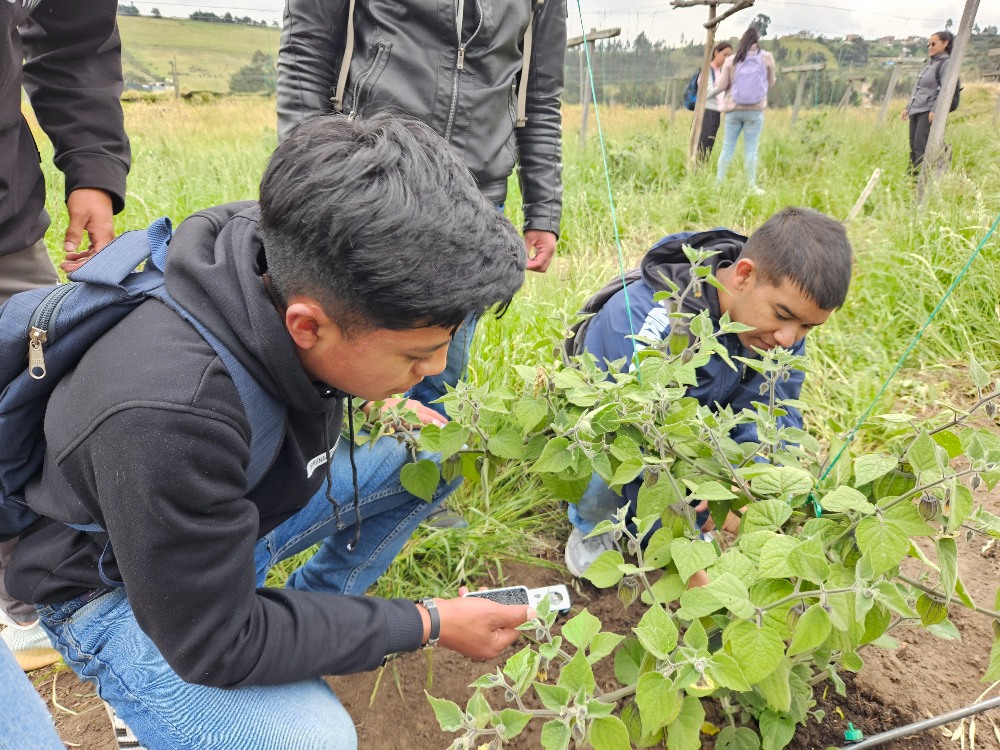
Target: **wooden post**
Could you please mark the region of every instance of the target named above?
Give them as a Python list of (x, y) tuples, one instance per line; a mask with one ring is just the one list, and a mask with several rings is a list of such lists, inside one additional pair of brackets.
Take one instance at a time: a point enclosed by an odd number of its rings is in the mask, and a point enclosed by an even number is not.
[(180, 96), (179, 89), (179, 77), (176, 64), (176, 56), (174, 56), (171, 61), (171, 72), (175, 95), (175, 100), (179, 100)]
[[(582, 118), (580, 134), (580, 142), (585, 142), (586, 138), (589, 109), (591, 98), (591, 85), (587, 60), (593, 60), (596, 49), (596, 40), (616, 37), (620, 35), (621, 29), (617, 27), (600, 30), (592, 29), (586, 36), (587, 47), (581, 50), (580, 67), (580, 97), (582, 108)], [(579, 36), (567, 39), (567, 48), (572, 48), (584, 44), (584, 36)]]
[[(987, 58), (996, 58), (996, 62), (995, 71), (984, 73), (984, 78), (988, 80), (992, 79), (995, 83), (1000, 83), (1000, 48), (991, 48), (987, 54)], [(993, 115), (993, 125), (1000, 123), (1000, 93), (998, 93), (997, 103)]]
[(670, 109), (670, 117), (671, 125), (675, 124), (675, 118), (677, 106), (676, 99), (676, 86), (679, 81), (685, 81), (689, 80), (689, 76), (674, 76), (665, 79), (668, 84), (668, 105)]
[[(697, 148), (700, 137), (707, 97), (711, 52), (715, 42), (715, 29), (720, 22), (740, 11), (753, 6), (755, 0), (671, 0), (671, 6), (675, 9), (703, 5), (707, 5), (709, 9), (708, 21), (703, 25), (707, 30), (703, 62), (699, 80), (704, 81), (705, 85), (699, 85), (689, 143), (688, 163), (689, 169), (694, 170), (697, 166)], [(728, 3), (733, 6), (721, 15), (717, 15), (717, 5)]]
[(859, 214), (878, 181), (881, 175), (881, 168), (876, 168), (852, 209), (846, 217), (845, 222), (849, 222), (855, 218)]
[(900, 65), (894, 64), (892, 69), (887, 87), (883, 100), (878, 120), (879, 124), (884, 123), (889, 105), (893, 95), (900, 73)]
[(825, 69), (826, 63), (811, 64), (786, 68), (782, 68), (783, 73), (798, 73), (798, 84), (791, 119), (791, 125), (794, 125), (797, 120), (799, 110), (804, 96), (804, 92), (806, 81), (806, 73), (814, 71), (820, 71)]
[(838, 110), (844, 108), (850, 103), (850, 95), (854, 90), (855, 83), (859, 82), (863, 83), (867, 80), (866, 76), (853, 76), (847, 78), (848, 85), (842, 98), (838, 106)]
[(953, 49), (941, 84), (930, 130), (925, 155), (918, 180), (917, 191), (918, 203), (922, 203), (928, 183), (933, 182), (946, 171), (951, 157), (950, 148), (945, 144), (944, 135), (951, 102), (958, 83), (961, 66), (979, 5), (979, 0), (967, 0), (957, 33), (953, 41)]

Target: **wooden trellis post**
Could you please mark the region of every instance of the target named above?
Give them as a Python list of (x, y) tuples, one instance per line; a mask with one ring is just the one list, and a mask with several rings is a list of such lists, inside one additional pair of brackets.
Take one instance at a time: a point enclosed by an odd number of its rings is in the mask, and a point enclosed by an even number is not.
[(672, 126), (675, 122), (676, 108), (676, 86), (678, 81), (685, 81), (689, 80), (690, 76), (673, 76), (665, 79), (668, 84), (668, 100), (667, 100), (670, 110), (670, 121)]
[(904, 67), (913, 67), (916, 63), (910, 59), (898, 59), (891, 61), (893, 65), (886, 91), (882, 103), (878, 120), (879, 124), (884, 123), (889, 105), (892, 98), (901, 73)]
[[(700, 77), (707, 84), (699, 86), (689, 143), (688, 166), (692, 171), (698, 166), (697, 151), (704, 115), (708, 87), (707, 83), (710, 79), (708, 71), (710, 66), (712, 49), (715, 43), (715, 33), (717, 25), (722, 21), (740, 11), (753, 6), (755, 0), (671, 0), (671, 6), (675, 9), (703, 5), (707, 5), (709, 10), (708, 21), (703, 25), (707, 30), (703, 62)], [(717, 7), (722, 4), (729, 4), (733, 6), (721, 15), (717, 15)]]
[(868, 78), (865, 76), (852, 76), (847, 78), (847, 82), (848, 84), (844, 94), (838, 106), (838, 110), (847, 106), (850, 102), (850, 95), (855, 89), (855, 84), (865, 82)]
[(796, 96), (794, 101), (791, 119), (791, 124), (794, 125), (797, 120), (799, 110), (804, 96), (804, 92), (806, 81), (806, 73), (816, 71), (823, 71), (826, 67), (826, 63), (817, 63), (792, 67), (782, 68), (782, 73), (798, 73)]
[(922, 203), (928, 183), (934, 181), (947, 170), (951, 156), (950, 148), (945, 144), (944, 138), (945, 128), (953, 96), (958, 84), (961, 66), (969, 40), (979, 5), (979, 0), (967, 0), (958, 29), (953, 41), (953, 47), (936, 103), (924, 158), (918, 180), (917, 191), (918, 203)]
[[(587, 50), (582, 52), (580, 59), (580, 99), (582, 107), (582, 118), (580, 134), (580, 139), (583, 143), (586, 139), (589, 108), (591, 97), (591, 88), (587, 64), (587, 58), (593, 59), (596, 49), (596, 40), (616, 37), (620, 35), (621, 29), (616, 27), (602, 30), (592, 29), (586, 36)], [(583, 35), (567, 39), (567, 49), (582, 45), (584, 41)]]
[[(990, 60), (995, 58), (995, 70), (984, 74), (985, 79), (1000, 83), (1000, 48), (993, 48), (988, 51), (987, 56)], [(993, 115), (993, 124), (996, 125), (1000, 120), (1000, 94), (998, 94), (996, 106)]]

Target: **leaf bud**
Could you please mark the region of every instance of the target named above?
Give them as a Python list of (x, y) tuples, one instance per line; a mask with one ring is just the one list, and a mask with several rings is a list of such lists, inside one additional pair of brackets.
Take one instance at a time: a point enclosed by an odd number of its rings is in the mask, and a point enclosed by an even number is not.
[(982, 484), (981, 477), (977, 474), (972, 476), (971, 483), (971, 487), (974, 491), (979, 489)]
[(997, 414), (997, 408), (994, 402), (991, 401), (986, 403), (985, 407), (985, 411), (988, 416), (993, 417)]

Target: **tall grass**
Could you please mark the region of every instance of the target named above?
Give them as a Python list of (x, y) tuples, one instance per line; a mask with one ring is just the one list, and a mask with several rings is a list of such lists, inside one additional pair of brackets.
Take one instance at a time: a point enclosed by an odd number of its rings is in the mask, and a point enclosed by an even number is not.
[[(922, 206), (916, 206), (912, 181), (906, 176), (907, 130), (898, 117), (901, 99), (884, 125), (877, 124), (877, 111), (806, 110), (793, 128), (788, 110), (768, 111), (761, 145), (759, 182), (766, 194), (750, 195), (744, 188), (739, 156), (725, 185), (716, 185), (713, 165), (689, 175), (685, 162), (690, 114), (679, 112), (672, 126), (666, 111), (607, 108), (600, 111), (625, 266), (630, 268), (655, 239), (672, 231), (727, 226), (747, 233), (784, 205), (805, 205), (844, 219), (876, 166), (884, 172), (863, 213), (847, 227), (857, 255), (854, 278), (847, 304), (809, 338), (813, 369), (803, 393), (810, 405), (809, 426), (826, 440), (846, 431), (863, 411), (1000, 210), (1000, 137), (989, 119), (997, 91), (982, 85), (969, 85), (947, 128), (954, 151), (952, 168)], [(208, 205), (254, 197), (262, 170), (276, 142), (273, 99), (242, 98), (201, 105), (171, 102), (126, 104), (126, 121), (135, 152), (126, 212), (117, 220), (119, 230), (141, 227), (160, 214), (179, 220)], [(546, 275), (531, 274), (505, 318), (480, 324), (468, 377), (474, 382), (505, 385), (514, 377), (510, 364), (550, 361), (567, 322), (589, 294), (617, 272), (618, 263), (601, 150), (593, 130), (585, 145), (578, 141), (580, 107), (565, 108), (564, 211), (559, 256)], [(479, 579), (507, 558), (549, 556), (566, 531), (560, 502), (523, 477), (511, 472), (492, 483), (488, 508), (478, 487), (464, 487), (451, 502), (470, 522), (466, 530), (429, 530), (414, 537), (380, 584), (381, 593), (406, 596), (451, 591), (463, 579)], [(925, 399), (935, 392), (934, 381), (954, 379), (969, 351), (991, 367), (1000, 364), (997, 303), (1000, 298), (999, 236), (987, 246), (913, 352), (906, 369), (888, 388), (878, 408)], [(60, 247), (65, 226), (61, 176), (46, 165), (53, 226), (47, 238), (53, 248)], [(513, 179), (507, 209), (515, 224), (520, 224), (520, 197)], [(43, 163), (49, 164), (51, 151), (42, 138)]]

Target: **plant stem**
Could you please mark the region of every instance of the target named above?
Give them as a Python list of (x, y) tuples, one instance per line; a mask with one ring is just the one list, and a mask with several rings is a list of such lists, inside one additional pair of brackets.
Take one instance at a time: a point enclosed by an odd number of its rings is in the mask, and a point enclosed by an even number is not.
[[(916, 580), (902, 574), (895, 576), (905, 583), (925, 593), (936, 596), (941, 596), (935, 589), (920, 583)], [(975, 611), (996, 620), (1000, 621), (1000, 612), (994, 611), (976, 606), (971, 608)]]

